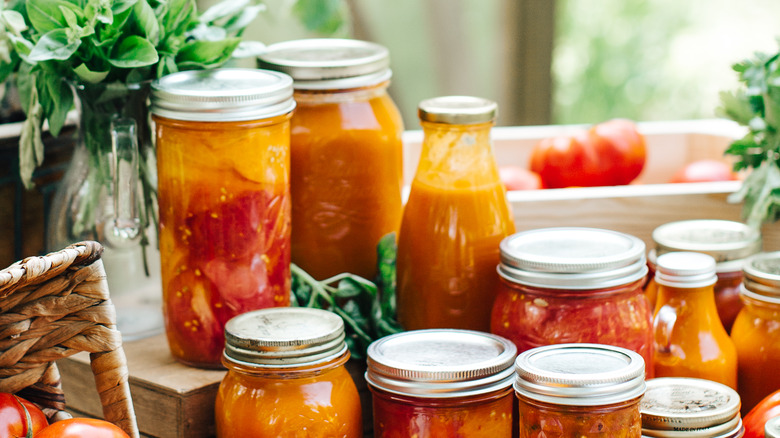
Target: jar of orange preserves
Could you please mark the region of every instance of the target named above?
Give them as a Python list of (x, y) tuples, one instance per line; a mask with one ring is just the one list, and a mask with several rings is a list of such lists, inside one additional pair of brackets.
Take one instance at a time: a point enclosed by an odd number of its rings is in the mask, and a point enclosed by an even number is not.
[(165, 325), (169, 346), (174, 357), (185, 364), (203, 367), (219, 367), (224, 343), (223, 325), (233, 316), (254, 309), (289, 305), (290, 287), (289, 117), (295, 105), (292, 97), (292, 80), (285, 74), (251, 69), (218, 69), (206, 71), (186, 71), (165, 76), (152, 84), (151, 111), (155, 125), (158, 171), (159, 232)]
[(651, 277), (646, 288), (646, 295), (652, 306), (655, 306), (657, 290), (653, 277), (655, 260), (659, 256), (668, 252), (685, 251), (705, 253), (715, 258), (717, 278), (714, 288), (715, 298), (719, 316), (727, 332), (730, 332), (733, 323), (742, 306), (739, 295), (742, 278), (742, 266), (746, 258), (759, 252), (762, 246), (762, 238), (759, 230), (739, 222), (720, 220), (684, 220), (665, 224), (658, 227), (651, 233), (656, 246), (648, 253), (648, 264), (651, 269)]
[(741, 438), (745, 432), (740, 415), (740, 398), (736, 391), (725, 385), (705, 379), (689, 378), (657, 378), (646, 381), (647, 390), (640, 404), (640, 410), (642, 418), (642, 436), (648, 438)]
[(647, 271), (644, 243), (636, 237), (608, 230), (589, 228), (546, 228), (516, 233), (500, 242), (501, 260), (498, 270), (501, 279), (492, 312), (491, 331), (514, 342), (520, 351), (551, 344), (582, 342), (612, 345), (626, 348), (641, 354), (646, 364), (648, 376), (652, 377), (653, 350), (650, 308), (641, 290)]
[(514, 367), (517, 375), (514, 387), (519, 403), (519, 438), (565, 437), (590, 438), (600, 437), (621, 438), (638, 438), (642, 435), (639, 403), (645, 391), (645, 368), (643, 358), (635, 352), (618, 347), (596, 344), (561, 344), (535, 348), (519, 354)]
[(259, 58), (260, 67), (284, 72), (293, 77), (297, 108), (291, 120), (291, 148), (292, 238), (292, 261), (314, 277), (321, 280), (346, 271), (370, 279), (376, 275), (376, 247), (382, 235), (399, 230), (402, 208), (402, 121), (399, 111), (387, 92), (391, 74), (388, 49), (370, 42), (344, 39), (306, 39), (272, 44)]
[(506, 339), (485, 333), (465, 330), (431, 329), (405, 332), (379, 339), (369, 346), (366, 379), (373, 396), (374, 433), (376, 438), (429, 437), (511, 438), (513, 429), (513, 398), (511, 386), (515, 376), (512, 366), (516, 353), (516, 347)]
[(305, 308), (271, 308), (245, 313), (230, 320), (225, 327), (226, 346), (223, 361), (228, 370), (218, 390), (215, 407), (216, 430), (218, 438), (273, 437), (341, 438), (362, 438), (361, 406), (356, 386), (345, 366), (350, 354), (344, 341), (344, 326), (341, 317), (325, 310)]
[(731, 337), (737, 349), (738, 365), (738, 390), (742, 398), (743, 412), (745, 414), (769, 394), (780, 389), (780, 323), (780, 252), (759, 253), (748, 259), (743, 267), (744, 277), (741, 295), (744, 306), (737, 317), (733, 327)]
[(691, 377), (712, 380), (737, 390), (737, 358), (735, 345), (729, 337), (720, 321), (715, 303), (713, 287), (716, 281), (716, 264), (714, 258), (706, 254), (693, 252), (671, 252), (659, 256), (657, 260), (655, 279), (658, 286), (658, 295), (653, 324), (655, 351), (655, 377)]
[(512, 212), (506, 197), (506, 190), (499, 177), (490, 134), (497, 112), (497, 103), (485, 99), (463, 96), (449, 96), (426, 100), (420, 103), (418, 111), (424, 133), (421, 156), (405, 208), (398, 240), (397, 263), (397, 280), (398, 320), (405, 329), (452, 328), (489, 331), (491, 308), (498, 280), (495, 269), (499, 261), (499, 242), (515, 231)]

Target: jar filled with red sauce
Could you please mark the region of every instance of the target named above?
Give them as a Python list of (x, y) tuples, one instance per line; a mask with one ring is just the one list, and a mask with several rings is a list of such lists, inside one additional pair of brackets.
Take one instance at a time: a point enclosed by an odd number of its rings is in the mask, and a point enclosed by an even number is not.
[(567, 437), (590, 438), (602, 437), (619, 438), (638, 438), (642, 435), (639, 403), (645, 391), (645, 369), (642, 357), (635, 352), (618, 347), (596, 344), (559, 344), (531, 349), (518, 355), (515, 366), (517, 376), (514, 387), (519, 403), (519, 438)]
[(737, 350), (738, 376), (737, 388), (742, 400), (742, 410), (744, 415), (764, 398), (780, 388), (780, 252), (758, 253), (747, 259), (743, 266), (744, 278), (741, 296), (744, 306), (735, 320), (731, 335)]
[(217, 69), (175, 73), (162, 78), (152, 84), (151, 109), (156, 135), (159, 217), (159, 238), (163, 292), (163, 309), (167, 337), (172, 354), (179, 362), (200, 367), (219, 368), (224, 344), (224, 324), (233, 316), (255, 309), (290, 305), (290, 208), (289, 175), (289, 118), (295, 104), (292, 98), (292, 80), (285, 74), (253, 69)]
[(687, 251), (703, 253), (712, 256), (716, 261), (717, 280), (714, 286), (714, 293), (719, 316), (725, 329), (729, 332), (742, 305), (739, 294), (742, 278), (742, 266), (746, 258), (759, 252), (762, 246), (762, 239), (760, 231), (740, 222), (721, 220), (684, 220), (665, 224), (658, 227), (653, 231), (652, 237), (656, 245), (648, 254), (648, 264), (651, 271), (650, 278), (646, 287), (646, 295), (652, 307), (656, 306), (657, 286), (654, 279), (655, 259), (666, 252)]
[(740, 398), (736, 391), (725, 385), (705, 379), (689, 378), (657, 378), (646, 381), (647, 390), (640, 404), (640, 410), (642, 418), (642, 438), (741, 438), (745, 432), (740, 415)]
[(358, 438), (363, 437), (360, 400), (356, 386), (345, 366), (350, 355), (345, 343), (343, 319), (333, 313), (324, 310), (305, 308), (270, 308), (242, 314), (230, 320), (225, 327), (226, 345), (223, 362), (228, 371), (220, 385), (215, 404), (216, 434), (218, 438), (273, 437), (343, 438)]
[(378, 438), (424, 437), (473, 438), (509, 438), (513, 436), (513, 407), (514, 399), (511, 386), (514, 379), (513, 363), (516, 353), (516, 347), (504, 338), (476, 331), (443, 329), (430, 329), (405, 332), (379, 339), (369, 346), (366, 378), (373, 400), (374, 436)]
[(498, 280), (494, 267), (499, 261), (499, 242), (516, 230), (505, 187), (500, 180), (492, 146), (491, 131), (498, 109), (496, 102), (471, 96), (447, 96), (425, 100), (419, 104), (418, 111), (424, 134), (421, 156), (411, 187), (398, 238), (397, 265), (397, 282), (398, 320), (405, 329), (453, 328), (486, 331), (490, 329), (490, 314)]
[(293, 78), (297, 107), (291, 122), (292, 261), (317, 279), (321, 280), (347, 271), (370, 279), (376, 275), (376, 247), (382, 235), (399, 230), (402, 208), (402, 141), (403, 125), (400, 113), (387, 91), (391, 75), (388, 50), (380, 45), (364, 41), (344, 39), (305, 39), (272, 44), (259, 58), (259, 65), (264, 68), (285, 72)]
[(501, 261), (498, 267), (500, 280), (491, 318), (491, 332), (507, 338), (516, 344), (520, 352), (539, 346), (566, 343), (594, 343), (620, 346), (639, 353), (644, 359), (648, 375), (652, 376), (653, 350), (650, 308), (641, 290), (647, 273), (644, 243), (636, 237), (608, 230), (589, 228), (546, 228), (520, 232), (506, 238), (500, 243)]

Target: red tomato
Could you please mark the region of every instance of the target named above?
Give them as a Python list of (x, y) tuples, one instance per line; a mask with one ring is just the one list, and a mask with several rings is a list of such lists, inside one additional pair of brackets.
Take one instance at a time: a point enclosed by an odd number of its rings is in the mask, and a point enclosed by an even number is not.
[(679, 169), (670, 180), (671, 183), (702, 182), (723, 181), (732, 181), (738, 179), (738, 175), (732, 171), (731, 166), (721, 161), (715, 160), (707, 160), (706, 159), (692, 162)]
[(642, 171), (646, 158), (646, 142), (632, 121), (624, 119), (614, 119), (593, 126), (588, 131), (580, 131), (570, 135), (548, 138), (539, 142), (533, 149), (530, 162), (530, 169), (540, 175), (545, 187), (556, 188), (579, 186), (587, 187), (591, 186), (624, 185), (634, 180)]
[(776, 416), (780, 415), (780, 390), (778, 390), (769, 395), (760, 402), (743, 417), (743, 424), (745, 428), (745, 434), (743, 438), (764, 438), (765, 423), (770, 419)]
[(129, 438), (125, 432), (113, 424), (104, 420), (87, 418), (72, 418), (53, 423), (39, 432), (35, 434), (34, 438)]
[(538, 174), (520, 166), (501, 166), (499, 169), (499, 175), (501, 180), (508, 190), (534, 190), (543, 188), (541, 177)]
[(0, 393), (0, 437), (25, 437), (28, 433), (26, 416), (24, 410), (26, 409), (30, 417), (32, 428), (34, 434), (48, 425), (47, 419), (42, 411), (36, 406), (30, 402), (14, 395), (6, 393)]

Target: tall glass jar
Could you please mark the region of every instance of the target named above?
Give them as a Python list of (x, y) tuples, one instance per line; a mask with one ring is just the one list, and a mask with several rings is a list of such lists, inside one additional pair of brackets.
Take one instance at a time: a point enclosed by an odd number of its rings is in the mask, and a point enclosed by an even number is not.
[(742, 278), (742, 265), (747, 257), (760, 252), (762, 245), (762, 239), (760, 231), (740, 222), (721, 220), (686, 220), (664, 224), (654, 230), (652, 236), (656, 246), (648, 253), (648, 264), (651, 269), (651, 278), (646, 287), (646, 295), (652, 306), (655, 306), (657, 287), (653, 278), (655, 261), (657, 257), (668, 252), (685, 251), (705, 253), (715, 258), (717, 278), (714, 288), (715, 298), (719, 316), (727, 332), (730, 332), (733, 323), (742, 306), (739, 295)]
[(156, 135), (159, 189), (160, 243), (163, 289), (163, 306), (167, 336), (173, 357), (186, 364), (204, 367), (219, 367), (224, 345), (224, 324), (233, 316), (254, 309), (289, 305), (290, 287), (289, 117), (295, 105), (292, 99), (292, 80), (285, 74), (251, 69), (218, 69), (175, 73), (153, 83), (151, 106)]
[(647, 389), (640, 405), (642, 420), (642, 436), (648, 438), (654, 437), (663, 438), (741, 438), (745, 432), (740, 415), (740, 398), (736, 391), (725, 385), (708, 380), (692, 378), (657, 378), (646, 381)]
[(737, 389), (737, 358), (735, 345), (729, 337), (720, 321), (715, 303), (713, 287), (716, 281), (716, 264), (714, 258), (706, 254), (693, 252), (671, 252), (659, 256), (657, 260), (655, 279), (658, 286), (658, 295), (653, 324), (655, 351), (655, 377), (688, 377), (708, 379), (727, 385), (733, 389)]
[(293, 77), (297, 108), (291, 120), (291, 151), (292, 235), (292, 261), (320, 281), (345, 271), (372, 279), (376, 273), (376, 245), (384, 234), (397, 231), (400, 224), (402, 207), (402, 118), (387, 91), (391, 75), (388, 50), (380, 45), (363, 41), (342, 39), (309, 39), (272, 44), (259, 59), (259, 66), (284, 72)]
[(226, 345), (223, 361), (228, 370), (218, 390), (215, 407), (216, 430), (218, 438), (273, 437), (341, 438), (358, 438), (363, 437), (360, 400), (354, 381), (345, 367), (349, 354), (344, 338), (343, 320), (333, 313), (324, 310), (305, 308), (273, 308), (249, 312), (230, 319), (225, 328)]
[(379, 339), (369, 346), (366, 377), (373, 400), (374, 433), (376, 438), (423, 437), (511, 438), (513, 429), (513, 398), (511, 386), (514, 376), (512, 365), (516, 354), (516, 347), (506, 339), (485, 333), (464, 330), (430, 329), (405, 332)]
[(645, 391), (645, 367), (643, 359), (635, 352), (618, 347), (596, 344), (562, 344), (535, 348), (522, 353), (516, 358), (515, 368), (517, 376), (514, 387), (519, 403), (519, 438), (565, 437), (594, 438), (599, 437), (622, 438), (638, 438), (642, 435), (639, 403)]
[(626, 348), (641, 354), (645, 362), (648, 376), (652, 376), (653, 351), (650, 309), (641, 289), (647, 273), (644, 243), (636, 237), (613, 231), (590, 228), (547, 228), (521, 232), (506, 238), (500, 244), (501, 262), (497, 270), (501, 278), (492, 314), (491, 331), (512, 340), (521, 352), (536, 347), (553, 344), (582, 342), (613, 345)]
[(772, 252), (758, 254), (748, 259), (743, 267), (744, 277), (741, 295), (744, 306), (737, 317), (731, 335), (737, 350), (738, 364), (738, 389), (742, 399), (743, 410), (744, 415), (766, 396), (780, 388), (780, 313), (780, 252)]
[(490, 326), (490, 313), (498, 279), (494, 269), (499, 261), (498, 245), (503, 238), (513, 233), (515, 228), (505, 189), (499, 178), (490, 135), (497, 111), (496, 102), (474, 97), (450, 96), (426, 100), (420, 103), (418, 111), (424, 133), (421, 157), (404, 211), (398, 242), (397, 271), (398, 287), (397, 294), (399, 322), (408, 330), (432, 328), (455, 328), (488, 331)]

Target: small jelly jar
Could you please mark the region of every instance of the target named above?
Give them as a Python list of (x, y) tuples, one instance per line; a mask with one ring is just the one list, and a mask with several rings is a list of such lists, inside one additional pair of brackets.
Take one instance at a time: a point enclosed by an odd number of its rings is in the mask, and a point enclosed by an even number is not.
[(514, 376), (512, 365), (516, 354), (516, 348), (510, 341), (497, 336), (475, 331), (447, 329), (429, 329), (404, 332), (377, 340), (369, 346), (366, 378), (373, 400), (374, 436), (378, 438), (405, 437), (438, 437), (511, 438), (513, 429), (513, 398), (511, 386)]
[(674, 378), (659, 378), (648, 380), (646, 393), (640, 404), (640, 410), (642, 418), (642, 436), (648, 438), (741, 438), (745, 432), (740, 415), (740, 399), (737, 392), (725, 385), (705, 379)]
[(613, 345), (630, 349), (642, 355), (647, 365), (646, 370), (652, 377), (653, 350), (650, 309), (642, 291), (647, 271), (644, 243), (636, 237), (613, 231), (590, 228), (547, 228), (520, 232), (506, 238), (500, 243), (501, 261), (498, 270), (500, 281), (492, 312), (491, 331), (514, 342), (520, 352), (536, 347), (553, 344), (581, 342)]
[(774, 417), (767, 421), (765, 425), (765, 438), (780, 438), (780, 414), (779, 416)]
[(345, 367), (349, 354), (344, 338), (343, 320), (338, 316), (325, 310), (304, 308), (272, 308), (245, 313), (230, 320), (225, 327), (226, 346), (223, 361), (228, 370), (218, 390), (215, 408), (217, 438), (261, 437), (358, 438), (363, 436), (360, 399), (354, 382)]
[(645, 293), (653, 308), (655, 305), (657, 294), (657, 286), (653, 277), (657, 257), (668, 252), (687, 251), (704, 253), (713, 257), (716, 261), (717, 280), (714, 286), (714, 293), (719, 316), (724, 328), (729, 332), (742, 305), (739, 294), (742, 278), (742, 266), (746, 258), (759, 252), (762, 246), (762, 239), (760, 231), (740, 222), (721, 220), (689, 220), (667, 223), (656, 228), (651, 235), (656, 245), (648, 254), (648, 263), (651, 273)]
[(735, 320), (731, 335), (737, 350), (738, 377), (737, 388), (742, 400), (742, 411), (744, 415), (765, 397), (780, 388), (780, 322), (780, 252), (759, 253), (748, 259), (743, 266), (744, 277), (741, 296), (744, 306)]
[(641, 355), (623, 348), (597, 344), (562, 344), (535, 348), (522, 353), (516, 358), (515, 368), (517, 376), (514, 387), (519, 403), (519, 438), (567, 437), (592, 438), (600, 437), (623, 438), (638, 438), (642, 435), (639, 403), (645, 391), (645, 366)]

